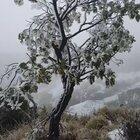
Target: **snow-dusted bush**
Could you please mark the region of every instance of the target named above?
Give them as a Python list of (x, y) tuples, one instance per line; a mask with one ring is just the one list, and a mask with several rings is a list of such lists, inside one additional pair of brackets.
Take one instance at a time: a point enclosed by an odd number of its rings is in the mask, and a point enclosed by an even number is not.
[(106, 118), (102, 116), (97, 116), (99, 117), (94, 117), (90, 119), (87, 123), (86, 127), (90, 129), (95, 129), (99, 130), (103, 128), (103, 127), (108, 125), (108, 122)]
[(122, 126), (123, 136), (128, 140), (140, 140), (140, 112), (130, 111), (127, 118), (124, 118), (126, 119), (122, 122)]
[[(4, 102), (6, 103), (1, 107), (0, 108), (0, 132), (3, 132), (8, 129), (9, 130), (13, 129), (15, 127), (24, 122), (26, 122), (30, 121), (30, 108), (28, 102), (21, 96), (19, 96), (19, 102), (22, 102), (22, 106), (21, 104), (20, 109), (13, 109), (12, 111), (10, 104), (9, 106), (8, 102)], [(15, 100), (13, 99), (15, 98), (11, 99), (11, 100)]]

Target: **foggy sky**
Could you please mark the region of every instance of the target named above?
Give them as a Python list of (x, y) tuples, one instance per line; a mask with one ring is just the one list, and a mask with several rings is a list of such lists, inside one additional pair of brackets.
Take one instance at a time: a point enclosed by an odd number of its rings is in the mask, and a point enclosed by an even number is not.
[[(31, 11), (31, 6), (29, 2), (25, 1), (25, 3), (23, 6), (19, 7), (14, 4), (13, 0), (6, 0), (2, 1), (2, 0), (0, 2), (0, 66), (3, 66), (11, 62), (16, 61), (21, 61), (25, 58), (26, 52), (26, 47), (21, 45), (18, 40), (17, 37), (19, 32), (20, 32), (25, 28), (27, 24), (26, 20), (30, 21), (30, 18), (37, 14), (40, 11), (32, 10)], [(124, 64), (119, 67), (114, 67), (115, 70), (121, 72), (129, 72), (140, 71), (140, 27), (140, 23), (137, 23), (128, 19), (126, 19), (125, 25), (131, 32), (135, 37), (137, 41), (134, 44), (134, 46), (129, 54), (121, 55), (121, 56), (124, 60)]]

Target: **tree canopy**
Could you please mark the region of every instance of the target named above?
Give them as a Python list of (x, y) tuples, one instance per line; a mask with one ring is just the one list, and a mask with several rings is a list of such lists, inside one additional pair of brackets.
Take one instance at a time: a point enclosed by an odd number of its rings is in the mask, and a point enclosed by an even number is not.
[[(30, 26), (21, 33), (19, 35), (19, 39), (21, 43), (25, 43), (28, 47), (29, 62), (25, 63), (21, 63), (20, 67), (23, 71), (30, 70), (26, 76), (26, 80), (28, 78), (30, 83), (31, 79), (36, 83), (46, 83), (48, 84), (51, 80), (51, 75), (54, 73), (58, 74), (63, 75), (63, 73), (68, 75), (78, 84), (85, 79), (89, 79), (90, 83), (94, 83), (95, 79), (98, 78), (105, 79), (107, 87), (113, 85), (115, 81), (115, 76), (113, 71), (109, 67), (110, 61), (114, 58), (116, 54), (128, 51), (129, 52), (132, 46), (132, 43), (135, 41), (133, 36), (129, 34), (131, 33), (124, 27), (124, 21), (123, 17), (128, 16), (133, 19), (139, 21), (140, 17), (139, 12), (139, 4), (135, 4), (135, 1), (123, 0), (107, 1), (109, 0), (60, 0), (48, 1), (44, 0), (40, 1), (36, 1), (32, 0), (34, 3), (34, 7), (40, 8), (43, 12), (39, 15), (35, 16), (31, 22)], [(81, 39), (80, 41), (74, 42), (73, 38), (83, 33), (85, 34), (85, 38)], [(23, 4), (23, 0), (15, 0), (16, 3), (20, 5)]]

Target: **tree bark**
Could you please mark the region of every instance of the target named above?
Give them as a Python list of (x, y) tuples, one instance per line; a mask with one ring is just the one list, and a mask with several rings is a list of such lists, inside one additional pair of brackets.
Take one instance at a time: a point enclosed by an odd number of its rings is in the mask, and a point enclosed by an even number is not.
[(74, 89), (75, 83), (73, 82), (68, 82), (67, 86), (64, 91), (64, 93), (63, 93), (61, 98), (56, 107), (57, 108), (54, 108), (51, 114), (50, 120), (49, 131), (49, 140), (59, 140), (59, 136), (60, 134), (59, 130), (59, 126), (61, 118), (62, 115), (68, 104), (70, 100)]

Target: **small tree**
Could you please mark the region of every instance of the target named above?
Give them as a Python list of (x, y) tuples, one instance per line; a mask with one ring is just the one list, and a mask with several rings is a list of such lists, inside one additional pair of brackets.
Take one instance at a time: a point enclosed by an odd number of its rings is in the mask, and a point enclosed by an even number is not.
[[(135, 0), (28, 0), (34, 3), (32, 4), (43, 11), (38, 15), (33, 17), (33, 21), (29, 22), (29, 27), (19, 34), (19, 39), (21, 43), (25, 43), (28, 47), (28, 52), (29, 60), (20, 64), (19, 66), (20, 79), (19, 89), (25, 93), (30, 93), (37, 90), (37, 83), (44, 83), (49, 84), (50, 81), (53, 74), (59, 74), (61, 77), (64, 91), (56, 107), (52, 111), (49, 117), (50, 122), (49, 133), (49, 139), (53, 140), (57, 140), (59, 136), (59, 124), (61, 117), (69, 102), (71, 98), (75, 85), (79, 85), (84, 80), (88, 79), (91, 84), (93, 84), (97, 78), (105, 81), (107, 87), (111, 86), (115, 84), (115, 74), (109, 67), (110, 61), (114, 59), (118, 65), (121, 61), (115, 58), (116, 53), (129, 52), (132, 45), (135, 40), (133, 36), (131, 36), (128, 30), (124, 26), (124, 22), (123, 17), (128, 16), (132, 19), (140, 20), (139, 9), (140, 5), (135, 3)], [(23, 4), (23, 0), (14, 0), (16, 4), (21, 5)], [(84, 33), (84, 38), (81, 37), (80, 40), (74, 41), (75, 37), (79, 37)]]

